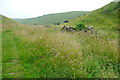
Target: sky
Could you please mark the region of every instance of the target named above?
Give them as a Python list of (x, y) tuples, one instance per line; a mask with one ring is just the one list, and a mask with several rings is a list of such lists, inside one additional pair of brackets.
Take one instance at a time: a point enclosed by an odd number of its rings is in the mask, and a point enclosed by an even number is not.
[(36, 17), (48, 14), (55, 13), (67, 12), (72, 11), (90, 11), (100, 8), (109, 3), (113, 1), (114, 0), (0, 0), (0, 14), (1, 14), (10, 18), (29, 18)]

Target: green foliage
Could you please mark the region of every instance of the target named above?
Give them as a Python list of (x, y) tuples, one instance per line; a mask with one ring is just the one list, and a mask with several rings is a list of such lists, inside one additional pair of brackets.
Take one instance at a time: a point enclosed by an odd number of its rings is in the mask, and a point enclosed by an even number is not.
[(76, 27), (78, 30), (83, 30), (85, 27), (85, 25), (81, 22), (77, 24)]
[(55, 22), (57, 23), (52, 23), (55, 25), (60, 25), (60, 22)]

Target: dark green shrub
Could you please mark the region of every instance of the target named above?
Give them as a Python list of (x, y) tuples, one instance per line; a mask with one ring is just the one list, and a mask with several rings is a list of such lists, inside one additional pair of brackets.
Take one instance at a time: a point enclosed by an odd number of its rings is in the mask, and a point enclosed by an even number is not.
[(55, 25), (60, 25), (60, 22), (54, 22), (56, 23), (52, 23)]
[(58, 23), (57, 21), (56, 25), (60, 25), (59, 21)]
[(76, 29), (81, 30), (85, 29), (85, 25), (81, 22), (76, 25)]

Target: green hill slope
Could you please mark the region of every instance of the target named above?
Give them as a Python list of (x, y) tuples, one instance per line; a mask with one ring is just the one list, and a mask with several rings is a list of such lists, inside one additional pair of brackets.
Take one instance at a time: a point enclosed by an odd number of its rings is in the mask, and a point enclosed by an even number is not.
[(3, 26), (8, 24), (9, 25), (18, 23), (16, 21), (6, 17), (2, 15), (0, 15), (0, 16), (2, 19), (2, 24)]
[(54, 14), (50, 14), (38, 17), (34, 18), (24, 19), (14, 19), (17, 21), (21, 23), (26, 24), (35, 25), (33, 24), (42, 25), (47, 25), (57, 23), (55, 22), (63, 23), (64, 19), (65, 20), (76, 18), (80, 16), (86, 14), (84, 13), (89, 13), (86, 11), (75, 11), (71, 12), (59, 13)]
[(84, 16), (79, 17), (70, 21), (67, 25), (70, 25), (75, 26), (77, 23), (82, 22), (86, 25), (91, 25), (95, 27), (96, 28), (101, 29), (99, 28), (104, 29), (112, 29), (118, 26), (118, 11), (120, 8), (120, 4), (119, 6), (120, 2), (111, 2), (111, 3), (101, 8), (91, 12), (88, 14)]

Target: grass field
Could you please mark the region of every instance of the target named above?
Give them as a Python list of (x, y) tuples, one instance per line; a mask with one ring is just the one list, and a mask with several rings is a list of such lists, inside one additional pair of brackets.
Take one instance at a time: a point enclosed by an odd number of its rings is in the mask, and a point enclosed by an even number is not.
[(118, 73), (117, 71), (119, 66), (117, 61), (118, 59), (118, 49), (117, 45), (118, 45), (117, 39), (112, 39), (111, 41), (105, 40), (107, 39), (104, 35), (104, 37), (98, 35), (94, 35), (87, 33), (81, 33), (83, 32), (71, 34), (72, 33), (64, 33), (60, 31), (60, 27), (57, 27), (57, 28), (53, 26), (50, 28), (42, 26), (28, 26), (15, 23), (14, 25), (8, 26), (3, 24), (3, 36), (2, 40), (3, 54), (3, 77), (6, 78), (13, 78), (17, 77), (24, 78), (60, 78), (58, 77), (67, 78), (69, 77), (74, 78), (116, 78), (118, 77)]
[[(2, 17), (3, 21), (2, 34), (2, 69), (3, 75), (2, 73), (3, 78), (118, 78), (120, 70), (120, 65), (118, 62), (118, 30), (114, 29), (113, 26), (117, 26), (116, 20), (109, 20), (107, 19), (112, 19), (108, 16), (105, 17), (106, 13), (102, 16), (102, 13), (100, 16), (97, 21), (92, 18), (94, 20), (90, 20), (92, 15), (91, 13), (87, 15), (76, 19), (71, 21), (70, 23), (66, 24), (67, 25), (75, 26), (76, 23), (81, 21), (82, 20), (88, 19), (90, 21), (84, 23), (84, 24), (89, 25), (93, 25), (98, 32), (98, 34), (91, 34), (88, 32), (86, 33), (81, 31), (72, 33), (70, 32), (62, 32), (61, 29), (63, 25), (57, 26), (53, 26), (47, 27), (49, 26), (33, 25), (29, 25), (20, 24), (10, 19), (3, 16)], [(104, 17), (107, 22), (108, 23), (102, 22), (103, 24), (97, 22), (102, 21), (101, 17)], [(94, 16), (96, 14), (97, 17), (97, 12), (99, 12), (99, 10), (95, 12), (93, 12)], [(91, 23), (92, 21), (95, 23)], [(105, 6), (103, 9), (106, 8)], [(114, 14), (116, 14), (115, 11)], [(114, 17), (112, 18), (115, 19)]]

